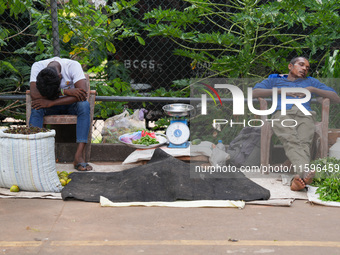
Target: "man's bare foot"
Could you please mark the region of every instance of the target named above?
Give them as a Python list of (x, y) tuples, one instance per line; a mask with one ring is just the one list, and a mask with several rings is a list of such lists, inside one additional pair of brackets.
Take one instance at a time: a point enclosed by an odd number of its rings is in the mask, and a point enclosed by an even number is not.
[(292, 181), (291, 186), (290, 186), (292, 191), (299, 191), (305, 188), (306, 185), (303, 179), (301, 179), (299, 175), (295, 175)]

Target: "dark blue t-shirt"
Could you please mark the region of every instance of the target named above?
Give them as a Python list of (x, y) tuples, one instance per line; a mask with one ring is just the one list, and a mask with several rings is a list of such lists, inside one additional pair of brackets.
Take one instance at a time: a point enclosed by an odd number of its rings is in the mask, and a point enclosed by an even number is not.
[[(265, 80), (259, 83), (257, 83), (253, 89), (271, 89), (275, 87), (279, 88), (298, 88), (315, 87), (319, 89), (336, 92), (335, 91), (335, 90), (327, 86), (316, 79), (311, 77), (305, 78), (301, 78), (294, 81), (290, 81), (287, 79), (288, 75), (281, 76), (281, 75), (276, 74), (272, 74)], [(312, 111), (310, 101), (307, 102), (302, 104), (308, 111)], [(281, 110), (281, 94), (279, 94), (278, 97), (278, 104), (276, 110)], [(287, 110), (292, 108), (293, 104), (287, 104), (286, 110), (287, 108)], [(287, 99), (292, 99), (295, 97), (287, 96)]]

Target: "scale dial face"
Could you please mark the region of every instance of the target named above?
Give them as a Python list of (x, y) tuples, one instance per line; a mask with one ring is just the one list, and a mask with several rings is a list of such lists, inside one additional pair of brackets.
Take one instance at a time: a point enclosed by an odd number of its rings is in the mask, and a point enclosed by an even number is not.
[(190, 136), (190, 132), (189, 127), (185, 124), (181, 122), (173, 122), (173, 123), (169, 125), (166, 131), (166, 135), (170, 143), (177, 145), (183, 144), (183, 143), (187, 142)]

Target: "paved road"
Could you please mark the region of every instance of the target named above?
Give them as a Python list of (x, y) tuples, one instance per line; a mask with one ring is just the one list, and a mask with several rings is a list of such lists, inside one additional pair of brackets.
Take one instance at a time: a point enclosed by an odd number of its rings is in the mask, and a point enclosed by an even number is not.
[(226, 208), (186, 208), (130, 207), (120, 208), (102, 207), (97, 203), (43, 199), (0, 199), (0, 254), (73, 254), (92, 255), (109, 254), (230, 254), (340, 254), (340, 208), (311, 205), (302, 200), (295, 201), (291, 207), (282, 207), (247, 205), (244, 209)]

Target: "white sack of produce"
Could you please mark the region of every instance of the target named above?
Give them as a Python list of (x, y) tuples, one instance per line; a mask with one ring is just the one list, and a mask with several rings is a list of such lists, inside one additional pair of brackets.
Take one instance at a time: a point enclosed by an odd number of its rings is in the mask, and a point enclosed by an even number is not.
[(62, 186), (57, 175), (55, 157), (55, 131), (43, 132), (28, 135), (22, 134), (16, 134), (6, 133), (6, 130), (0, 130), (0, 187), (7, 188), (17, 185), (20, 190), (27, 191), (52, 192), (59, 192), (62, 190)]

